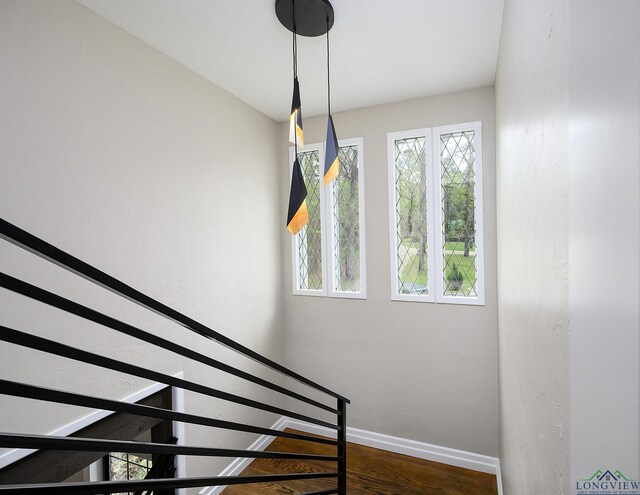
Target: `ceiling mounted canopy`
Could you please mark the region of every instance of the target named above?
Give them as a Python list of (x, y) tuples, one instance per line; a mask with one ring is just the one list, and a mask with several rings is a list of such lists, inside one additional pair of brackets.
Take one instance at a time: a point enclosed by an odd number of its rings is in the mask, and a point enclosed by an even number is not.
[(276, 0), (276, 14), (280, 22), (284, 26), (290, 31), (294, 32), (294, 1), (295, 1), (295, 30), (296, 34), (308, 37), (315, 37), (320, 36), (328, 32), (334, 24), (334, 13), (333, 8), (329, 1), (327, 0)]

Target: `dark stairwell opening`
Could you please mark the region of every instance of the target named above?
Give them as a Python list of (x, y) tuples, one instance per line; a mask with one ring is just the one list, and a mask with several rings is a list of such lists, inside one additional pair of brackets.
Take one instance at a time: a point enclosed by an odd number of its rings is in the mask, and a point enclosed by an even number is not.
[[(107, 462), (107, 457), (113, 452), (93, 452), (46, 450), (39, 450), (5, 467), (0, 470), (0, 484), (43, 483), (59, 483), (67, 481), (90, 481), (82, 474), (96, 461), (102, 461), (101, 481), (108, 481), (116, 479), (139, 479), (135, 477), (116, 477)], [(169, 420), (116, 412), (81, 429), (68, 436), (78, 438), (98, 438), (106, 440), (141, 441), (150, 441), (156, 443), (175, 444), (177, 440), (173, 435), (173, 422)], [(165, 477), (171, 477), (175, 474), (174, 455), (158, 454), (140, 454), (141, 458), (148, 459), (149, 470), (145, 470), (143, 479), (151, 479)], [(167, 387), (137, 402), (137, 404), (167, 409), (173, 409), (171, 387)], [(174, 494), (173, 490), (157, 491), (157, 495), (165, 495)]]

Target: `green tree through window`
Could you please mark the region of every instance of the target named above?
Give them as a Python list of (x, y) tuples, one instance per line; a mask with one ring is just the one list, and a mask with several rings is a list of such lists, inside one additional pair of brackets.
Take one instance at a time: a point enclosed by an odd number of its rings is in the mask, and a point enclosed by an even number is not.
[[(104, 458), (105, 466), (105, 478), (110, 481), (139, 480), (145, 479), (152, 466), (152, 461), (148, 459), (132, 454), (124, 453), (110, 453)], [(121, 492), (115, 495), (133, 495), (133, 492)]]

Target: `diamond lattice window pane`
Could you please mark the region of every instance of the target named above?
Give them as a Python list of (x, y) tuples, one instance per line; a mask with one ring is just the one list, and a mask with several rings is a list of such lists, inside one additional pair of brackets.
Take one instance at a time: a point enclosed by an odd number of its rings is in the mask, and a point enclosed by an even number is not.
[(475, 157), (474, 142), (475, 134), (472, 130), (441, 135), (440, 140), (441, 185), (442, 191), (443, 267), (443, 279), (444, 295), (468, 297), (477, 297), (476, 249), (475, 238), (476, 234), (475, 213), (475, 178), (474, 161)]
[(427, 228), (427, 203), (426, 192), (427, 188), (425, 150), (426, 139), (422, 137), (395, 140), (396, 237), (396, 250), (398, 273), (398, 293), (407, 294), (426, 295), (428, 291)]
[(333, 183), (333, 220), (334, 230), (333, 234), (334, 252), (334, 283), (337, 291), (354, 292), (360, 292), (360, 252), (359, 199), (358, 164), (358, 146), (343, 146), (339, 151), (340, 173)]
[(319, 171), (319, 154), (317, 150), (299, 153), (298, 157), (308, 194), (306, 200), (307, 204), (309, 223), (298, 232), (298, 265), (299, 289), (308, 290), (322, 290), (322, 262), (321, 213)]

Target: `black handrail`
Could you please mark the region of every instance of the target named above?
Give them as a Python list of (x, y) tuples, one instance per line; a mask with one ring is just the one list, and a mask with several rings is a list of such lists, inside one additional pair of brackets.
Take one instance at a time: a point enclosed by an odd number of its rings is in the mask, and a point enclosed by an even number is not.
[(192, 331), (215, 341), (268, 367), (317, 390), (321, 391), (333, 397), (350, 403), (349, 399), (271, 360), (198, 322), (152, 298), (98, 269), (8, 222), (0, 218), (0, 237), (7, 241), (35, 254), (119, 295), (139, 305), (159, 314)]
[(333, 413), (338, 413), (336, 409), (280, 386), (272, 383), (211, 358), (123, 322), (53, 293), (0, 272), (0, 286), (7, 289), (72, 314), (151, 344), (163, 349), (169, 350), (175, 353), (244, 379)]
[[(305, 473), (247, 476), (200, 477), (194, 478), (145, 480), (125, 481), (101, 482), (62, 483), (55, 485), (48, 484), (16, 485), (8, 485), (0, 486), (0, 494), (13, 494), (64, 495), (68, 494), (81, 495), (100, 495), (106, 492), (123, 492), (144, 489), (151, 490), (187, 488), (210, 486), (218, 486), (274, 482), (279, 483), (286, 481), (331, 478), (337, 478), (339, 473)], [(336, 489), (333, 493), (339, 493)]]
[(109, 370), (127, 374), (245, 406), (297, 419), (337, 431), (337, 440), (206, 417), (138, 403), (134, 404), (7, 380), (0, 378), (0, 394), (55, 403), (136, 415), (159, 419), (337, 446), (337, 456), (293, 452), (255, 451), (169, 444), (79, 437), (66, 437), (0, 432), (0, 448), (12, 448), (100, 453), (113, 451), (162, 455), (178, 455), (266, 459), (289, 459), (337, 462), (337, 472), (292, 473), (273, 475), (151, 479), (144, 480), (79, 483), (29, 483), (17, 485), (0, 485), (0, 493), (77, 494), (100, 494), (127, 491), (169, 490), (179, 488), (330, 478), (338, 479), (337, 488), (311, 492), (305, 495), (346, 494), (346, 406), (349, 400), (303, 376), (288, 369), (146, 295), (90, 265), (0, 218), (0, 237), (147, 309), (153, 311), (191, 331), (221, 344), (283, 375), (337, 399), (337, 407), (332, 407), (312, 398), (219, 361), (68, 299), (4, 273), (0, 273), (0, 287), (184, 357), (256, 384), (336, 415), (336, 424), (307, 415), (187, 380), (86, 351), (20, 330), (0, 325), (0, 340), (12, 344)]
[(150, 454), (169, 454), (214, 457), (265, 458), (274, 459), (298, 459), (303, 460), (338, 461), (338, 456), (333, 456), (284, 452), (260, 451), (184, 446), (178, 445), (142, 442), (79, 438), (80, 437), (62, 437), (46, 435), (36, 435), (0, 433), (0, 448), (20, 448), (54, 450), (64, 450), (94, 452), (116, 452)]
[(210, 418), (139, 404), (133, 404), (41, 387), (0, 379), (0, 394), (70, 405), (138, 415), (212, 427), (259, 434), (333, 445), (338, 445), (337, 441), (329, 439), (303, 435), (277, 430)]
[[(85, 351), (47, 339), (6, 327), (0, 325), (0, 340), (36, 350), (119, 372), (184, 389), (265, 411), (291, 417), (329, 428), (338, 429), (337, 425), (285, 409), (225, 392), (190, 381), (175, 377), (103, 356)], [(0, 274), (0, 278), (4, 277), (4, 274)]]

